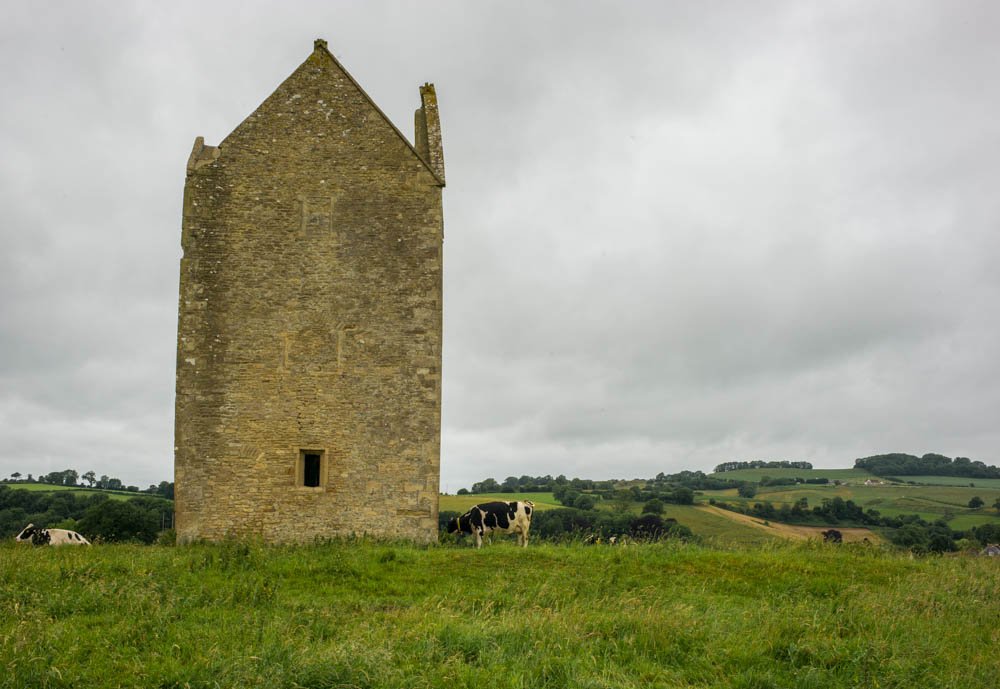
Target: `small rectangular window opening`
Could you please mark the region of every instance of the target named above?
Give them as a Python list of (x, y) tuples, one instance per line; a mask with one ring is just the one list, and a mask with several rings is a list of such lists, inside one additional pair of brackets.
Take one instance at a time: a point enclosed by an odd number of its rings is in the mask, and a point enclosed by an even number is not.
[(323, 452), (311, 450), (302, 450), (300, 453), (300, 469), (299, 473), (300, 481), (300, 485), (306, 487), (320, 487), (322, 482)]

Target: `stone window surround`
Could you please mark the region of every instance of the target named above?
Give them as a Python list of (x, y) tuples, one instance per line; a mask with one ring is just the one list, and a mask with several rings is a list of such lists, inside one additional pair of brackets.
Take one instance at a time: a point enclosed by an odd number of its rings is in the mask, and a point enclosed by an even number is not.
[[(324, 490), (327, 483), (327, 475), (329, 470), (328, 461), (329, 454), (326, 448), (316, 448), (312, 447), (308, 448), (298, 447), (296, 451), (295, 482), (295, 487), (301, 490), (312, 491), (320, 491)], [(319, 474), (319, 482), (317, 486), (309, 486), (305, 485), (305, 461), (306, 455), (319, 455), (320, 459)]]

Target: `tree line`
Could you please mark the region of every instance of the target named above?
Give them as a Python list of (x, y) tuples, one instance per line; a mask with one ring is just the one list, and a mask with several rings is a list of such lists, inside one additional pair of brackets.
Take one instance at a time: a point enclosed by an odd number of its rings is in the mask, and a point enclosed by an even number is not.
[(112, 499), (108, 495), (99, 493), (79, 495), (71, 491), (38, 492), (16, 489), (0, 484), (0, 540), (14, 537), (29, 523), (50, 528), (62, 528), (77, 531), (93, 542), (128, 542), (153, 543), (161, 533), (173, 527), (173, 503), (166, 499), (154, 496), (138, 496), (124, 500)]
[(884, 477), (901, 476), (946, 476), (970, 478), (1000, 478), (1000, 468), (963, 457), (950, 458), (941, 454), (929, 453), (920, 457), (902, 453), (891, 453), (855, 459), (855, 468), (864, 469), (875, 475)]
[(813, 469), (813, 465), (807, 461), (767, 460), (754, 460), (750, 461), (735, 461), (727, 462), (717, 465), (714, 469), (714, 473), (721, 473), (745, 469), (754, 469), (769, 468), (767, 469), (781, 468), (800, 469), (809, 470)]
[(635, 498), (641, 500), (656, 497), (654, 493), (662, 492), (666, 486), (684, 487), (693, 490), (719, 490), (736, 487), (743, 482), (710, 476), (700, 471), (683, 471), (673, 474), (658, 473), (654, 478), (628, 480), (620, 479), (598, 480), (576, 478), (568, 479), (564, 474), (554, 478), (550, 475), (536, 477), (525, 475), (520, 477), (510, 476), (499, 483), (495, 478), (490, 478), (474, 483), (470, 489), (461, 488), (457, 491), (457, 495), (496, 493), (505, 493), (560, 492), (567, 490), (577, 493), (587, 493), (610, 499), (619, 490), (642, 486), (637, 488), (644, 497)]
[(111, 490), (140, 493), (155, 495), (172, 500), (174, 491), (174, 483), (162, 480), (158, 485), (151, 484), (148, 488), (142, 490), (137, 486), (124, 484), (119, 478), (102, 475), (98, 478), (94, 471), (88, 471), (81, 474), (75, 469), (67, 469), (62, 471), (55, 471), (35, 477), (30, 473), (25, 478), (21, 473), (16, 471), (11, 473), (7, 483), (44, 484), (59, 486), (74, 487), (85, 487), (91, 489)]

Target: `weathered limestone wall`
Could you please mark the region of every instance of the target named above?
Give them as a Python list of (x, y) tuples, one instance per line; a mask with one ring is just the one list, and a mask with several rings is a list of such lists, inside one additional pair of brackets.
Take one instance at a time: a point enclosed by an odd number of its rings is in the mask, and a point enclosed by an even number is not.
[[(427, 143), (419, 156), (325, 48), (319, 40), (312, 54), (265, 102), (217, 147), (206, 146), (199, 137), (189, 160), (184, 198), (178, 340), (175, 436), (176, 524), (180, 541), (255, 536), (274, 543), (359, 534), (429, 540), (436, 538), (439, 482), (442, 322), (443, 161), (434, 87), (421, 88), (424, 130), (414, 138)], [(303, 486), (302, 450), (322, 454), (320, 486)]]

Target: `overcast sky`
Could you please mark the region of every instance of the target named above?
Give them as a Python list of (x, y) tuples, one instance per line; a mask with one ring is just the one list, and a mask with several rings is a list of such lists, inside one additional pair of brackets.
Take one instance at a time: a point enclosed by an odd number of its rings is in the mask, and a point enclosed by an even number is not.
[(439, 96), (448, 184), (445, 197), (445, 316), (442, 489), (451, 492), (484, 478), (562, 473), (586, 478), (632, 478), (750, 459), (809, 460), (819, 467), (849, 467), (857, 457), (884, 452), (933, 452), (1000, 463), (1000, 4), (992, 1), (774, 2), (366, 2), (351, 3), (3, 2), (0, 20), (0, 476), (76, 468), (144, 486), (173, 478), (173, 404), (182, 189), (187, 158), (196, 135), (217, 145), (307, 57), (318, 36), (408, 137), (421, 83), (434, 81)]

